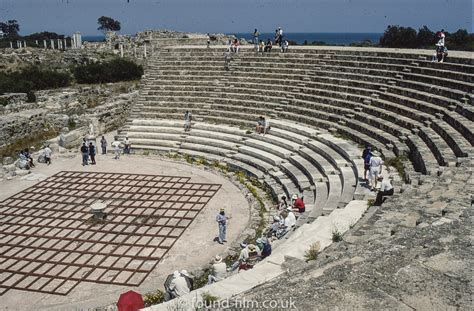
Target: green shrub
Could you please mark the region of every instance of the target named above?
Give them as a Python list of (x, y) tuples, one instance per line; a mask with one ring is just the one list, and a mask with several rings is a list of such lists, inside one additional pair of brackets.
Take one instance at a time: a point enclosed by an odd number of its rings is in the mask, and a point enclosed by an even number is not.
[(73, 71), (75, 79), (78, 83), (85, 84), (104, 83), (135, 80), (140, 79), (143, 74), (143, 70), (142, 66), (138, 65), (131, 61), (123, 59), (115, 59), (108, 62), (100, 63), (92, 63), (85, 65), (75, 67)]
[(320, 251), (320, 242), (318, 241), (311, 245), (308, 251), (306, 251), (304, 255), (306, 259), (306, 262), (312, 261), (317, 259), (319, 251)]
[(404, 162), (408, 162), (408, 158), (404, 156), (398, 156), (392, 158), (386, 159), (385, 163), (387, 166), (391, 166), (395, 168), (402, 179), (405, 180), (405, 175)]
[(202, 293), (202, 298), (205, 306), (208, 307), (212, 306), (213, 303), (218, 301), (220, 299), (216, 296), (214, 296), (207, 292), (203, 292), (205, 293)]
[(164, 301), (164, 294), (161, 290), (157, 289), (157, 290), (153, 292), (147, 293), (144, 296), (144, 301), (145, 307), (147, 307), (161, 303)]
[(70, 85), (70, 74), (51, 70), (42, 69), (36, 66), (32, 66), (24, 69), (23, 70), (10, 73), (0, 73), (0, 94), (11, 93), (27, 93), (27, 102), (34, 102), (36, 99), (34, 93), (35, 90), (51, 89), (63, 87)]

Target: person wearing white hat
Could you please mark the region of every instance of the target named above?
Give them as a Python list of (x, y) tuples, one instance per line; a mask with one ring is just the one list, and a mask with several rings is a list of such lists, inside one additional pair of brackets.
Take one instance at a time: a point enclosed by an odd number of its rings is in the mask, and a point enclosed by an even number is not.
[(382, 166), (384, 163), (380, 156), (380, 154), (376, 151), (372, 151), (372, 156), (369, 161), (369, 189), (370, 187), (372, 191), (375, 191), (377, 186), (377, 181), (382, 172)]
[(186, 279), (186, 281), (191, 292), (193, 289), (193, 283), (194, 285), (193, 277), (186, 271), (188, 270), (183, 270), (179, 273)]
[(173, 276), (173, 280), (170, 282), (169, 287), (169, 294), (170, 294), (172, 298), (180, 297), (189, 293), (190, 291), (188, 284), (186, 280), (181, 274), (180, 272), (176, 271), (174, 271)]
[(304, 213), (305, 211), (305, 205), (302, 198), (299, 198), (297, 194), (294, 194), (292, 198), (293, 204), (293, 208), (298, 210), (299, 213)]
[(293, 212), (291, 207), (288, 207), (287, 210), (287, 215), (284, 220), (284, 224), (283, 225), (286, 231), (287, 232), (291, 230), (296, 224), (296, 217)]
[(222, 257), (218, 255), (216, 255), (214, 259), (214, 262), (211, 268), (211, 272), (208, 277), (208, 284), (213, 284), (211, 283), (217, 282), (224, 279), (226, 277), (227, 273), (227, 268), (226, 264), (222, 261)]

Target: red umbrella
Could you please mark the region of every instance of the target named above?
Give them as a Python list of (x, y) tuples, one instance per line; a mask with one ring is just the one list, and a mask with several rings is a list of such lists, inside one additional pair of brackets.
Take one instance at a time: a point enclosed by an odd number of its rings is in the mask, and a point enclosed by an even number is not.
[(118, 310), (121, 311), (136, 311), (142, 308), (144, 308), (144, 302), (142, 296), (138, 293), (134, 291), (128, 291), (128, 292), (121, 294), (117, 303)]

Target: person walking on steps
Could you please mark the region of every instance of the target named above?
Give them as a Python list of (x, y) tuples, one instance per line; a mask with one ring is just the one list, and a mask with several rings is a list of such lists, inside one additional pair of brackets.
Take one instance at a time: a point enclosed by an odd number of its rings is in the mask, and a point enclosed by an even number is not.
[(107, 151), (107, 141), (103, 135), (100, 141), (101, 145), (102, 155), (105, 155)]

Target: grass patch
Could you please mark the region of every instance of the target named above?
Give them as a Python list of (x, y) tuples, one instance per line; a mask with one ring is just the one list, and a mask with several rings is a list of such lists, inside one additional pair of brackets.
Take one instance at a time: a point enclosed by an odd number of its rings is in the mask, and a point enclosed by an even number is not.
[(147, 150), (142, 152), (144, 153), (142, 154), (145, 156), (147, 156), (151, 153)]
[(160, 291), (162, 290), (157, 289), (156, 291), (152, 292), (146, 293), (143, 298), (145, 306), (146, 307), (147, 307), (161, 303), (164, 301), (164, 292)]
[(250, 130), (246, 130), (245, 134), (246, 133), (248, 135), (252, 134), (253, 132)]
[(319, 251), (320, 251), (320, 243), (321, 242), (317, 241), (310, 246), (309, 250), (306, 251), (304, 255), (306, 260), (306, 262), (312, 261), (317, 259)]
[(205, 293), (202, 293), (202, 298), (205, 306), (208, 307), (212, 306), (213, 304), (219, 300), (220, 299), (216, 296), (214, 296), (207, 292), (203, 292)]
[(202, 271), (203, 272), (201, 276), (199, 277), (194, 277), (193, 290), (204, 287), (208, 282), (208, 276), (210, 275), (211, 271), (209, 268), (207, 268)]
[(337, 229), (335, 229), (332, 233), (332, 241), (335, 242), (339, 242), (343, 241), (343, 234)]
[(404, 163), (408, 161), (408, 158), (405, 156), (398, 156), (396, 157), (390, 158), (385, 161), (385, 163), (387, 166), (391, 166), (395, 168), (402, 179), (405, 180), (406, 174), (405, 175)]

